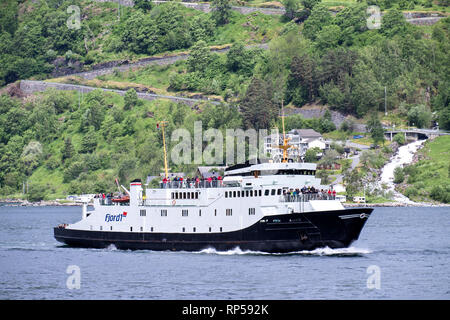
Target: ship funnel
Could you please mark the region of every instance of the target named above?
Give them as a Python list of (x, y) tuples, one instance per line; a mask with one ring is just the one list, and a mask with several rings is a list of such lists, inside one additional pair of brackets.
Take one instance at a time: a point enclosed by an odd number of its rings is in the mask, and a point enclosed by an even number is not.
[(137, 206), (142, 200), (142, 193), (143, 189), (142, 188), (142, 184), (140, 179), (134, 179), (130, 184), (130, 205), (135, 205)]

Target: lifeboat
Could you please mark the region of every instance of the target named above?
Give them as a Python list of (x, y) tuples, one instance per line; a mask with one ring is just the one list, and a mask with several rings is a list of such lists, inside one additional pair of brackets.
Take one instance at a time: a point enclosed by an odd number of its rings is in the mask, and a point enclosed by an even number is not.
[(110, 201), (117, 203), (122, 203), (129, 202), (130, 200), (130, 199), (129, 195), (126, 195), (118, 198), (114, 198)]

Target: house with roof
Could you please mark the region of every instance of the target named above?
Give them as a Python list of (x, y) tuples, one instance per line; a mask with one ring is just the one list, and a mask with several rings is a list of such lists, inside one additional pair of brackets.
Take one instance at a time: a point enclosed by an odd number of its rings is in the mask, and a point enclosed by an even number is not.
[[(294, 161), (302, 161), (307, 149), (317, 147), (322, 150), (329, 148), (329, 144), (324, 139), (321, 134), (312, 129), (294, 129), (286, 133), (286, 138), (290, 139), (287, 143), (293, 147), (288, 149), (288, 158)], [(276, 162), (281, 161), (283, 154), (283, 150), (277, 146), (283, 145), (283, 134), (272, 134), (264, 138), (264, 154)]]

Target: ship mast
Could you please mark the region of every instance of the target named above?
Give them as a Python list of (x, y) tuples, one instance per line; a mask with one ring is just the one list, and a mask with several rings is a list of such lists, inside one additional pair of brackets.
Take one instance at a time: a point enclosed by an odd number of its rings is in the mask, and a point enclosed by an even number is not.
[(165, 140), (165, 133), (164, 129), (167, 125), (167, 121), (159, 121), (161, 122), (157, 123), (157, 128), (160, 128), (161, 126), (162, 132), (163, 141), (164, 155), (164, 163), (165, 177), (167, 180), (168, 176), (167, 156)]
[(288, 159), (287, 150), (293, 146), (291, 145), (289, 145), (288, 142), (290, 139), (291, 138), (286, 138), (284, 120), (284, 115), (283, 100), (282, 103), (282, 108), (281, 112), (282, 112), (281, 116), (282, 120), (283, 136), (283, 144), (281, 145), (275, 146), (283, 150), (283, 155), (282, 162), (284, 163), (288, 162)]

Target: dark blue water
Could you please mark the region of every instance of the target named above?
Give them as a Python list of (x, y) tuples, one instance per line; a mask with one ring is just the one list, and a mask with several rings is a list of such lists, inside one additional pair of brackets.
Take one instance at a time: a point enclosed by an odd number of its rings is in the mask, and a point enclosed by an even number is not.
[[(52, 227), (60, 223), (73, 223), (81, 218), (81, 207), (0, 207), (0, 299), (450, 299), (450, 208), (376, 208), (362, 232), (359, 240), (347, 249), (336, 250), (326, 249), (282, 255), (243, 252), (238, 249), (222, 253), (209, 250), (195, 253), (181, 252), (123, 251), (114, 248), (102, 249), (85, 249), (65, 247), (54, 240)], [(66, 283), (71, 274), (65, 273), (70, 265), (78, 265), (80, 273), (80, 289), (69, 289)]]

